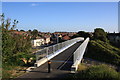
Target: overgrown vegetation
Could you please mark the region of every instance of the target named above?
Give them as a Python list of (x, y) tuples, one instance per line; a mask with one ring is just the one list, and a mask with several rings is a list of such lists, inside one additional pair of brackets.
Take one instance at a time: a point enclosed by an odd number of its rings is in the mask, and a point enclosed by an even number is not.
[(87, 32), (83, 31), (79, 31), (79, 32), (71, 37), (72, 38), (81, 37), (88, 38), (86, 37), (91, 37), (91, 35)]
[(108, 42), (107, 35), (107, 33), (101, 28), (98, 28), (94, 29), (94, 39), (96, 40), (100, 40), (106, 42)]
[(72, 38), (77, 37), (82, 37), (87, 38), (85, 37), (90, 37), (90, 41), (87, 48), (88, 48), (87, 54), (84, 54), (84, 56), (90, 58), (98, 60), (104, 62), (117, 65), (118, 66), (120, 66), (120, 49), (115, 47), (110, 44), (108, 39), (107, 37), (107, 33), (103, 30), (105, 29), (100, 28), (96, 28), (95, 30), (94, 28), (94, 33), (91, 34), (93, 34), (92, 36), (88, 33), (83, 31), (79, 31), (78, 33), (71, 37), (74, 37)]
[(92, 66), (88, 68), (84, 69), (86, 70), (78, 71), (79, 72), (73, 75), (68, 78), (70, 80), (77, 80), (81, 79), (86, 80), (104, 80), (102, 79), (107, 80), (120, 80), (120, 73), (117, 72), (112, 68), (106, 65), (99, 65), (95, 66)]
[[(28, 65), (32, 64), (32, 62), (34, 59), (35, 58), (34, 55), (30, 54), (31, 52), (31, 44), (30, 37), (25, 35), (14, 35), (12, 32), (16, 26), (18, 22), (17, 20), (14, 20), (12, 25), (11, 22), (12, 24), (11, 19), (5, 19), (5, 18), (4, 14), (0, 16), (2, 18), (0, 18), (2, 22), (2, 24), (0, 26), (2, 30), (2, 59), (3, 73), (8, 69), (13, 70), (11, 69), (15, 69), (14, 68), (14, 66), (30, 66)], [(5, 79), (7, 75), (8, 78), (11, 76), (11, 73), (8, 72), (4, 74), (3, 75), (3, 79), (4, 77)], [(9, 67), (13, 67), (12, 68)], [(4, 75), (6, 75), (5, 77)]]
[(117, 48), (112, 46), (108, 43), (104, 42), (100, 40), (92, 40), (89, 42), (87, 54), (85, 54), (85, 57), (87, 57), (98, 60), (104, 62), (111, 63), (109, 64), (114, 64), (118, 66), (120, 66), (120, 49)]

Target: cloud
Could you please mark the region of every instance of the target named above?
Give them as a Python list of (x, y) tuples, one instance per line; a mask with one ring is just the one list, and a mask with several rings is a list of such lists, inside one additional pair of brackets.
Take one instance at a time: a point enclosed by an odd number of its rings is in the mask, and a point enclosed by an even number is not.
[(32, 3), (31, 6), (38, 6), (40, 4)]

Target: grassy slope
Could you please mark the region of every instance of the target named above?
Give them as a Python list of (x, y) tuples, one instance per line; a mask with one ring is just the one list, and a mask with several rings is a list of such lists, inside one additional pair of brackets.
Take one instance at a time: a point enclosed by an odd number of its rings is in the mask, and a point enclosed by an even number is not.
[(118, 65), (119, 67), (120, 65), (120, 49), (117, 48), (112, 46), (108, 43), (102, 42), (104, 41), (96, 40), (97, 41), (92, 40), (89, 42), (87, 54), (85, 54), (85, 57), (87, 57), (101, 61), (109, 63)]

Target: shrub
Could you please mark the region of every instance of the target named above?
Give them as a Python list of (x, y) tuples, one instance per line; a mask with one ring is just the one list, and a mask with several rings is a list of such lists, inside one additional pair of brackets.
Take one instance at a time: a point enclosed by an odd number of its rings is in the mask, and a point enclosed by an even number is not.
[(105, 29), (100, 28), (96, 28), (95, 30), (94, 28), (94, 39), (101, 40), (105, 42), (108, 42), (107, 37), (107, 33), (103, 30)]
[(35, 56), (31, 54), (27, 54), (23, 52), (19, 52), (21, 53), (17, 53), (17, 54), (13, 56), (16, 57), (16, 64), (19, 65), (23, 66), (24, 65), (28, 65), (28, 66), (32, 63), (30, 62), (29, 62), (31, 58), (31, 60), (35, 60)]

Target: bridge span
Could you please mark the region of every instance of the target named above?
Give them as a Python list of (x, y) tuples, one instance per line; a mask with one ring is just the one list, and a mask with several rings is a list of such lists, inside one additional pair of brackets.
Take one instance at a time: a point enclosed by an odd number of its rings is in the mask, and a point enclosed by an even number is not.
[[(75, 39), (74, 39), (70, 41), (70, 40), (63, 43), (59, 43), (59, 45), (57, 44), (58, 46), (55, 45), (51, 47), (47, 48), (37, 52), (36, 57), (37, 57), (36, 60), (35, 66), (36, 68), (25, 74), (17, 78), (61, 78), (71, 73), (75, 73), (77, 70), (78, 65), (81, 61), (89, 40), (89, 39), (88, 37), (85, 41), (84, 38), (77, 38)], [(47, 61), (50, 60), (51, 62), (51, 73), (48, 73), (48, 65)]]

